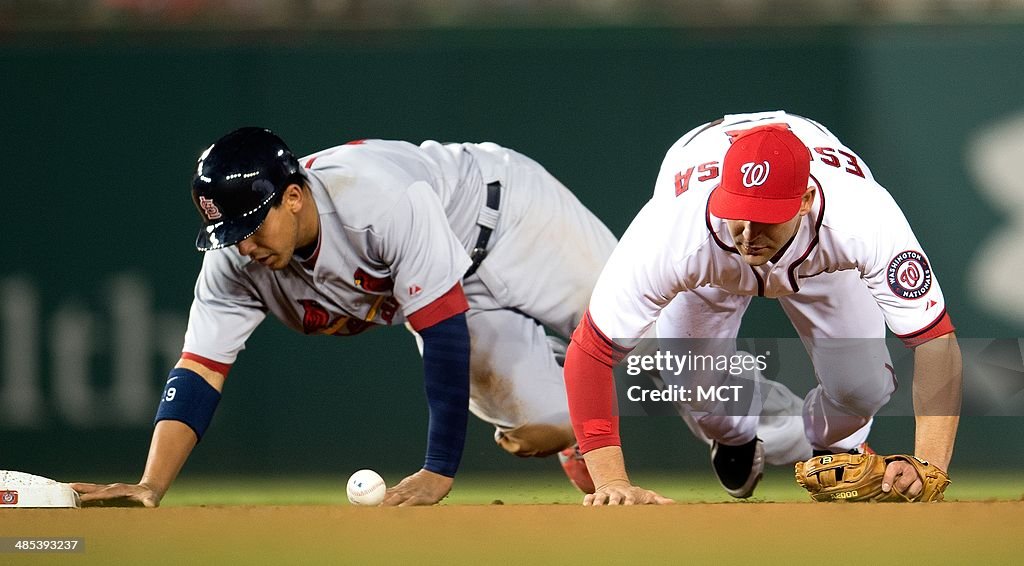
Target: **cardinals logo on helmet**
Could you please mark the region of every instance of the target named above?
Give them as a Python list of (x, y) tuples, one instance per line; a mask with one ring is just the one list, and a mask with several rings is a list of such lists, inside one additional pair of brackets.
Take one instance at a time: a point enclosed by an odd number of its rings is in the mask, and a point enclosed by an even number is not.
[(215, 220), (221, 218), (222, 215), (214, 201), (201, 195), (198, 200), (204, 214), (208, 220)]

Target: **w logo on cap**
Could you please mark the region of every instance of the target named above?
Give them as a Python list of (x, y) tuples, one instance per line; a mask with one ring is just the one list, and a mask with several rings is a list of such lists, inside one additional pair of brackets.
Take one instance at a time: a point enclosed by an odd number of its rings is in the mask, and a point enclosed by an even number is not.
[(788, 221), (798, 214), (803, 202), (803, 197), (810, 185), (810, 152), (800, 139), (784, 124), (767, 124), (737, 133), (728, 148), (722, 162), (722, 180), (709, 199), (709, 212), (720, 219), (744, 220), (759, 223), (776, 224)]
[(745, 187), (750, 188), (763, 185), (767, 180), (770, 170), (770, 163), (766, 160), (760, 163), (749, 162), (741, 165), (742, 178), (742, 182)]

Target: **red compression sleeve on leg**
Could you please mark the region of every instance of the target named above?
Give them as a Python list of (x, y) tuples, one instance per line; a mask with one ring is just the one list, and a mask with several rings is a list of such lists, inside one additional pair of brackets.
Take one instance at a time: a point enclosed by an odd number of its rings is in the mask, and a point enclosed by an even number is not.
[(593, 322), (588, 311), (573, 334), (567, 353), (564, 369), (569, 411), (576, 438), (582, 454), (600, 447), (621, 445), (614, 378), (611, 368), (627, 354), (629, 349), (619, 346), (603, 335)]

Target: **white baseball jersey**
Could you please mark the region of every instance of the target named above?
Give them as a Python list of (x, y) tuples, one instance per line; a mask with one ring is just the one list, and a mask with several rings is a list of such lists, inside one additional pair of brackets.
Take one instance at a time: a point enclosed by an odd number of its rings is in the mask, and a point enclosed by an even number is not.
[[(738, 295), (776, 298), (799, 293), (804, 283), (820, 274), (849, 271), (857, 273), (882, 311), (889, 328), (911, 346), (952, 330), (939, 284), (927, 258), (895, 200), (875, 180), (863, 161), (824, 127), (810, 120), (782, 112), (732, 115), (688, 132), (669, 149), (657, 178), (654, 196), (635, 218), (609, 260), (593, 292), (590, 311), (594, 323), (607, 336), (629, 347), (647, 331), (676, 294), (707, 287)], [(778, 260), (756, 268), (744, 263), (733, 245), (726, 221), (713, 216), (708, 209), (708, 197), (719, 182), (721, 161), (730, 143), (730, 133), (772, 123), (787, 124), (811, 151), (810, 183), (818, 189), (811, 213), (804, 217), (796, 234)], [(827, 319), (815, 323), (829, 325)]]
[(269, 310), (286, 325), (299, 332), (344, 335), (356, 334), (373, 326), (402, 324), (408, 316), (439, 298), (459, 282), (471, 263), (467, 250), (475, 243), (477, 217), (486, 200), (486, 186), (469, 144), (444, 144), (428, 141), (419, 146), (400, 141), (366, 140), (331, 148), (301, 159), (320, 218), (320, 241), (313, 266), (294, 259), (284, 270), (272, 271), (239, 254), (233, 247), (206, 253), (197, 284), (183, 351), (229, 365)]

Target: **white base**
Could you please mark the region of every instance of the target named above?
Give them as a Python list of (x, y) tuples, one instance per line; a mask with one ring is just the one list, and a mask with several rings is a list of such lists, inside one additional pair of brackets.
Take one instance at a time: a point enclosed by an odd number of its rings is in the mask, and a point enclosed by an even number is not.
[(54, 481), (50, 479), (21, 472), (0, 470), (0, 509), (9, 508), (77, 508), (81, 506), (78, 494), (67, 484)]

